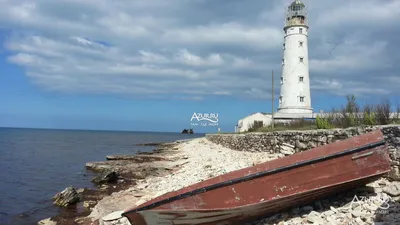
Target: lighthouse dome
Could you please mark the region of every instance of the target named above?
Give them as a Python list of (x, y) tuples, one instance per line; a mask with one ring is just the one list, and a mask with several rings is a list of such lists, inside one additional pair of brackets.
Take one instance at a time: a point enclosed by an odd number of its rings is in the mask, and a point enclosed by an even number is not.
[(298, 11), (303, 9), (305, 8), (305, 4), (303, 3), (299, 0), (296, 0), (294, 1), (290, 4), (288, 8), (294, 11)]

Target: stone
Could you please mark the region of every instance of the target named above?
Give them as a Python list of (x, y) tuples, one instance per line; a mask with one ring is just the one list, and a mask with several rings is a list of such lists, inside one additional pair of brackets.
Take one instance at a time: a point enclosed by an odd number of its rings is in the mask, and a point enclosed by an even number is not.
[(329, 211), (326, 211), (323, 213), (325, 217), (327, 217), (331, 216), (335, 214), (335, 212), (331, 210), (327, 210)]
[(330, 210), (335, 213), (338, 213), (338, 211), (335, 207), (331, 206), (330, 205)]
[(358, 217), (358, 218), (355, 219), (356, 224), (360, 224), (359, 225), (363, 224), (363, 220), (362, 219)]
[(348, 211), (352, 208), (350, 207), (353, 207), (357, 204), (353, 204), (349, 203), (344, 206), (338, 209), (341, 213), (345, 213), (350, 212)]
[(334, 220), (335, 222), (336, 217), (335, 219), (335, 216), (331, 215), (330, 217), (329, 215), (326, 219), (329, 223), (330, 221), (330, 225)]
[(80, 188), (75, 190), (78, 192), (76, 193), (80, 194), (84, 192), (84, 191), (88, 189), (85, 188)]
[(327, 143), (332, 143), (334, 138), (335, 138), (335, 136), (331, 134), (330, 133), (327, 137)]
[(308, 145), (308, 147), (309, 149), (314, 148), (318, 146), (317, 143), (313, 142), (309, 142)]
[(105, 158), (108, 160), (129, 160), (138, 163), (148, 162), (157, 161), (162, 161), (167, 159), (164, 157), (148, 155), (110, 155)]
[(309, 213), (315, 209), (311, 206), (307, 205), (308, 206), (304, 206), (300, 208), (300, 213)]
[(286, 143), (282, 143), (282, 146), (289, 147), (287, 148), (294, 149), (295, 147), (296, 146)]
[(280, 153), (281, 153), (285, 155), (291, 155), (295, 153), (296, 152), (292, 149), (284, 146), (281, 146)]
[(400, 166), (400, 162), (398, 161), (393, 161), (392, 160), (391, 165), (396, 166)]
[(296, 148), (300, 150), (304, 150), (308, 148), (307, 147), (304, 143), (302, 143), (298, 140), (296, 140), (295, 143)]
[(399, 181), (400, 181), (400, 170), (399, 166), (392, 166), (392, 169), (389, 174), (389, 177), (394, 180)]
[(90, 208), (94, 206), (97, 202), (95, 201), (85, 201), (84, 200), (83, 205), (85, 208)]
[(76, 203), (80, 201), (79, 196), (76, 190), (72, 187), (67, 187), (66, 189), (61, 192), (56, 194), (52, 199), (54, 200), (54, 204), (59, 206), (64, 207), (75, 204)]
[(40, 220), (37, 224), (40, 225), (54, 225), (58, 224), (56, 222), (51, 220), (51, 218), (47, 218), (47, 219)]
[(271, 216), (267, 219), (270, 221), (275, 221), (279, 219), (280, 215), (281, 214), (275, 214)]
[(336, 218), (344, 218), (346, 215), (343, 213), (339, 212), (338, 214), (337, 212)]
[(118, 174), (114, 171), (106, 171), (104, 172), (98, 176), (92, 179), (92, 182), (98, 184), (112, 183), (117, 181), (118, 179)]
[(364, 207), (366, 210), (372, 212), (378, 209), (378, 206), (374, 204), (366, 204)]
[(113, 212), (101, 218), (104, 221), (110, 221), (117, 220), (123, 217), (122, 216), (121, 214), (125, 211), (116, 211), (114, 212)]
[(321, 218), (319, 213), (314, 211), (311, 211), (309, 215), (307, 217), (307, 221), (308, 221), (314, 224), (320, 224), (320, 225), (324, 224), (324, 222), (322, 218)]
[(351, 210), (351, 214), (356, 218), (360, 217), (362, 212), (361, 211), (361, 206), (357, 206), (357, 207)]
[(314, 205), (314, 209), (318, 211), (323, 209), (323, 206), (320, 200), (316, 200), (313, 205)]
[(328, 139), (328, 137), (326, 136), (321, 136), (319, 140), (321, 143), (327, 143)]
[(298, 207), (293, 207), (291, 210), (292, 213), (295, 214), (299, 214), (300, 210), (300, 208)]
[(293, 222), (295, 224), (300, 224), (305, 221), (301, 218), (297, 217), (295, 218), (294, 218), (290, 221)]
[(281, 212), (280, 214), (279, 212), (280, 220), (286, 220), (289, 216), (290, 215), (286, 212)]
[(382, 191), (393, 197), (394, 196), (399, 196), (400, 194), (400, 182), (394, 182), (392, 183), (388, 186), (384, 188), (383, 189)]

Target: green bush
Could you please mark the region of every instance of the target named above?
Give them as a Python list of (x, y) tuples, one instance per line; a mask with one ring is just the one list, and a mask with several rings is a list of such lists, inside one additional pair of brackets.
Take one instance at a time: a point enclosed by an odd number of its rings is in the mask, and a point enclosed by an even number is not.
[(373, 112), (364, 112), (364, 125), (375, 125), (377, 124), (376, 119), (376, 114)]
[(331, 123), (329, 122), (328, 118), (322, 118), (324, 117), (317, 116), (316, 119), (316, 123), (317, 129), (332, 129), (333, 127)]

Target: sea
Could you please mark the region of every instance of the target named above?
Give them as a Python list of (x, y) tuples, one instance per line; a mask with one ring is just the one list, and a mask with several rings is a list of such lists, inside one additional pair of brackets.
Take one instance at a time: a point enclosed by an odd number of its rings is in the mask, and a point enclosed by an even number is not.
[(0, 225), (29, 225), (36, 224), (40, 220), (57, 215), (60, 209), (53, 205), (51, 198), (57, 193), (69, 186), (77, 188), (95, 188), (91, 181), (95, 174), (85, 169), (85, 163), (89, 162), (106, 160), (106, 155), (117, 154), (134, 154), (138, 151), (151, 151), (155, 146), (134, 146), (138, 144), (157, 142), (168, 142), (205, 136), (202, 134), (192, 134), (149, 132), (104, 131), (68, 130), (36, 129), (8, 128), (0, 128)]

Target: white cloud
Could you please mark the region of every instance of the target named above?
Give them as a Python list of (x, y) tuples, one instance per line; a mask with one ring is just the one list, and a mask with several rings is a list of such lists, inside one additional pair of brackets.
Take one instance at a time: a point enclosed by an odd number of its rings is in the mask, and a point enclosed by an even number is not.
[(168, 42), (177, 43), (181, 43), (189, 45), (198, 44), (206, 44), (229, 45), (227, 46), (238, 45), (248, 47), (257, 50), (264, 51), (275, 47), (282, 42), (282, 33), (280, 27), (254, 26), (250, 27), (236, 23), (226, 23), (220, 24), (203, 25), (192, 28), (179, 28), (166, 31), (162, 38)]
[(390, 58), (385, 53), (387, 47), (387, 43), (382, 41), (374, 41), (370, 43), (359, 43), (355, 40), (350, 40), (340, 44), (331, 45), (325, 50), (329, 54), (328, 58), (322, 59), (311, 59), (309, 63), (310, 63), (310, 69), (317, 72), (325, 71), (338, 70), (369, 71), (367, 70), (373, 69), (391, 67)]
[(330, 8), (332, 9), (323, 14), (321, 13), (316, 21), (320, 25), (327, 26), (335, 26), (339, 24), (345, 23), (349, 23), (366, 25), (372, 26), (389, 24), (395, 22), (399, 18), (399, 14), (398, 10), (400, 6), (400, 2), (393, 0), (384, 1), (378, 0), (366, 0), (364, 1), (352, 0), (342, 4), (336, 1), (336, 7)]
[(211, 65), (217, 66), (221, 65), (225, 62), (224, 61), (220, 55), (216, 53), (213, 53), (208, 56), (209, 57), (203, 58), (199, 56), (190, 53), (187, 49), (183, 49), (178, 52), (178, 53), (175, 59), (180, 62), (187, 65), (196, 66), (208, 66), (206, 65), (213, 66)]
[(317, 90), (327, 92), (331, 94), (341, 96), (345, 96), (351, 94), (357, 94), (357, 96), (366, 97), (372, 95), (386, 95), (391, 94), (390, 90), (383, 88), (372, 88), (371, 85), (364, 81), (354, 81), (350, 80), (346, 82), (340, 82), (335, 79), (317, 79), (313, 87), (314, 90)]
[[(125, 94), (143, 98), (171, 97), (175, 95), (184, 95), (181, 99), (201, 100), (210, 96), (228, 96), (265, 99), (270, 97), (270, 71), (279, 69), (282, 56), (284, 9), (290, 1), (269, 1), (255, 0), (250, 4), (244, 1), (227, 4), (216, 1), (189, 0), (151, 1), (64, 0), (54, 1), (49, 0), (27, 1), (0, 0), (0, 27), (10, 32), (3, 46), (9, 52), (8, 61), (24, 68), (32, 82), (48, 90), (72, 93), (108, 93)], [(400, 58), (393, 32), (398, 30), (397, 19), (398, 1), (387, 1), (369, 0), (361, 2), (353, 0), (328, 2), (309, 0), (310, 18), (309, 49), (313, 91), (320, 93), (328, 91), (338, 96), (349, 91), (365, 95), (399, 93), (398, 88), (389, 83), (399, 80), (393, 75), (399, 68), (397, 62)], [(377, 71), (381, 80), (374, 80)], [(332, 43), (340, 43), (337, 47)]]

